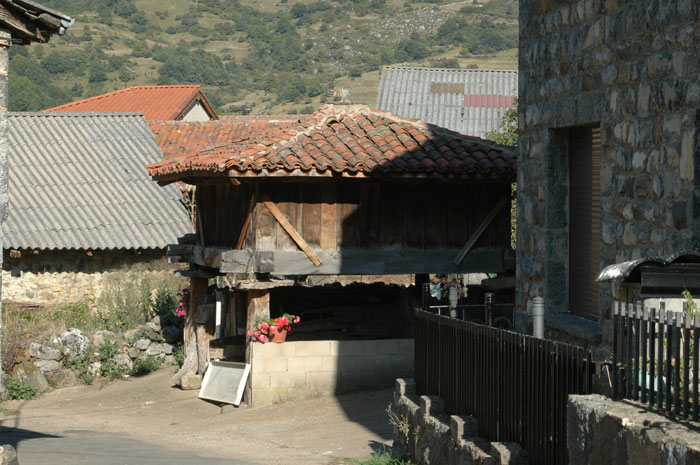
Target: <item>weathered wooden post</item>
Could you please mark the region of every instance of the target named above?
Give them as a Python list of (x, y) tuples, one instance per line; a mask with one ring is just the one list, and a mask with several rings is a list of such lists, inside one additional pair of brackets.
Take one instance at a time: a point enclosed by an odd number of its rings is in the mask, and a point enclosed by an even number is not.
[(185, 325), (183, 331), (183, 339), (184, 343), (185, 359), (183, 364), (179, 371), (173, 376), (172, 381), (175, 384), (180, 384), (181, 379), (187, 372), (191, 371), (198, 372), (199, 360), (197, 348), (196, 327), (196, 315), (198, 305), (202, 303), (203, 298), (206, 299), (206, 294), (209, 281), (205, 278), (190, 278), (190, 298), (185, 317)]
[[(8, 167), (7, 163), (8, 143), (7, 137), (8, 129), (7, 112), (8, 114), (8, 79), (9, 57), (9, 48), (11, 45), (11, 33), (4, 29), (0, 31), (0, 225), (7, 219), (8, 213)], [(0, 394), (5, 390), (2, 368), (2, 350), (0, 350)], [(2, 303), (0, 299), (0, 347), (2, 340)], [(0, 231), (0, 250), (3, 250), (4, 239)], [(2, 269), (3, 259), (3, 255), (0, 253), (0, 269)], [(0, 275), (0, 296), (2, 289), (2, 280)]]

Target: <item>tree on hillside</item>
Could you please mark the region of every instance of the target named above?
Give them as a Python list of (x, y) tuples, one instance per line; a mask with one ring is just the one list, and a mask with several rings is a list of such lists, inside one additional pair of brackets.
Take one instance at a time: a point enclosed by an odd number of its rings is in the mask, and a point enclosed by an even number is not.
[(517, 98), (514, 102), (514, 106), (506, 111), (500, 123), (498, 128), (488, 132), (485, 134), (485, 138), (493, 141), (499, 144), (513, 146), (517, 146), (518, 136), (518, 113)]
[[(485, 133), (485, 138), (500, 144), (512, 146), (517, 150), (518, 132), (518, 109), (517, 98), (514, 102), (514, 106), (506, 111), (500, 123), (498, 129)], [(511, 211), (511, 246), (514, 250), (516, 247), (517, 203), (516, 199), (517, 183), (511, 185), (512, 192)]]

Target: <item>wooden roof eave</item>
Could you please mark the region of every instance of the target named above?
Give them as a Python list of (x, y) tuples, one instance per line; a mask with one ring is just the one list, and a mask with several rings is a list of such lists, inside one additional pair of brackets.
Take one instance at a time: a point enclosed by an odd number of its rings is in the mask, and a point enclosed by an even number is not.
[(203, 170), (199, 171), (191, 171), (152, 176), (161, 185), (166, 185), (178, 181), (193, 184), (203, 181), (215, 183), (230, 183), (237, 184), (244, 180), (248, 182), (263, 182), (271, 180), (278, 182), (282, 181), (293, 182), (307, 182), (322, 181), (327, 179), (362, 180), (411, 181), (411, 180), (460, 181), (468, 183), (497, 182), (512, 183), (516, 181), (515, 172), (493, 173), (470, 173), (466, 175), (450, 174), (444, 174), (436, 172), (408, 173), (378, 173), (374, 175), (359, 171), (355, 172), (336, 172), (332, 170), (327, 170), (320, 172), (315, 170), (311, 171), (296, 170), (292, 171), (274, 170), (251, 171), (239, 172), (234, 170), (217, 172)]
[(182, 117), (198, 102), (202, 104), (207, 112), (212, 118), (212, 120), (220, 120), (217, 114), (211, 105), (206, 98), (201, 90), (198, 90), (188, 101), (179, 108), (177, 114), (171, 119), (178, 120)]

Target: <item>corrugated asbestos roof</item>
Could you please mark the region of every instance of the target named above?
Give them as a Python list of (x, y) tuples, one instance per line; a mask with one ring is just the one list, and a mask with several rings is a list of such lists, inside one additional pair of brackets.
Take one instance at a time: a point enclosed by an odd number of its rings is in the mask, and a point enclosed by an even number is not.
[(47, 112), (141, 112), (147, 121), (167, 120), (176, 120), (182, 117), (196, 102), (200, 101), (212, 118), (217, 119), (217, 115), (201, 91), (201, 85), (162, 85), (158, 86), (135, 86), (73, 102), (45, 110)]
[(9, 117), (9, 216), (2, 226), (5, 248), (24, 249), (105, 249), (162, 248), (192, 230), (187, 213), (180, 203), (181, 195), (176, 186), (160, 187), (148, 177), (146, 165), (162, 160), (162, 155), (147, 124), (140, 114), (96, 113), (11, 113)]
[(516, 154), (512, 149), (473, 137), (461, 135), (417, 120), (398, 117), (386, 111), (372, 110), (363, 105), (326, 105), (316, 112), (311, 120), (292, 127), (285, 127), (254, 137), (149, 166), (149, 173), (160, 182), (180, 181), (199, 176), (330, 176), (373, 177), (414, 176), (515, 179)]
[(505, 70), (473, 70), (406, 67), (384, 67), (381, 77), (376, 108), (389, 111), (397, 115), (414, 118), (464, 134), (483, 138), (486, 132), (497, 128), (507, 109), (513, 105), (513, 98), (517, 97), (518, 83), (518, 72)]

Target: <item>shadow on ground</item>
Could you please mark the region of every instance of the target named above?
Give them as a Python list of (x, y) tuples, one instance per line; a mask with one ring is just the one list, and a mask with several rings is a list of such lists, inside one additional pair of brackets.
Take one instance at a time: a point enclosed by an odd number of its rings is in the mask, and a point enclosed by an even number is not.
[(44, 438), (60, 438), (60, 436), (51, 435), (25, 429), (5, 426), (0, 426), (0, 444), (8, 444), (17, 449), (19, 448), (19, 444), (23, 441)]
[(169, 449), (122, 436), (101, 434), (78, 430), (66, 431), (60, 436), (39, 433), (18, 428), (4, 427), (0, 431), (0, 442), (13, 445), (17, 451), (19, 462), (23, 465), (93, 465), (97, 464), (104, 465), (261, 465), (248, 462), (225, 459), (216, 459), (203, 457), (193, 454)]

